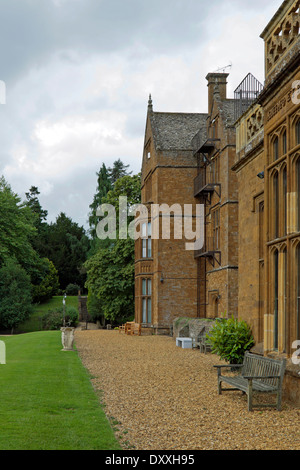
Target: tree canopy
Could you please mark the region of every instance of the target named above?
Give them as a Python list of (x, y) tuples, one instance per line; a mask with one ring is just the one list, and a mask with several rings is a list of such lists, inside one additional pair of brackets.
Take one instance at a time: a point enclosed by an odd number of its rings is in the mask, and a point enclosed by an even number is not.
[(85, 273), (82, 268), (87, 258), (87, 253), (89, 249), (89, 240), (84, 228), (80, 226), (76, 223), (64, 213), (60, 213), (54, 223), (49, 224), (45, 238), (45, 244), (43, 250), (43, 256), (52, 261), (58, 272), (59, 280), (61, 289), (66, 289), (67, 285), (71, 283), (76, 284), (83, 288), (85, 281)]
[[(134, 315), (134, 241), (129, 237), (123, 239), (119, 237), (119, 226), (118, 219), (120, 212), (119, 198), (122, 196), (127, 198), (127, 207), (121, 209), (127, 211), (131, 206), (140, 202), (141, 189), (140, 184), (140, 175), (127, 175), (118, 179), (111, 190), (102, 199), (101, 204), (111, 204), (115, 209), (115, 213), (117, 217), (116, 224), (116, 239), (112, 240), (102, 240), (107, 243), (99, 243), (97, 251), (89, 258), (85, 264), (87, 272), (87, 278), (86, 285), (89, 291), (89, 295), (93, 298), (93, 310), (96, 303), (94, 298), (98, 299), (99, 316), (104, 315), (108, 321), (119, 323), (124, 321)], [(133, 217), (126, 217), (127, 226), (133, 218)]]
[(120, 158), (113, 163), (113, 167), (112, 168), (108, 168), (108, 176), (112, 187), (115, 183), (117, 181), (121, 178), (127, 175), (131, 175), (133, 173), (127, 171), (127, 168), (129, 168), (129, 165), (125, 165), (121, 160)]
[(9, 260), (0, 268), (0, 324), (2, 328), (13, 330), (20, 323), (26, 320), (29, 316), (32, 310), (31, 301), (32, 303), (31, 290), (31, 285), (30, 276), (26, 274), (25, 270), (14, 260)]
[(84, 229), (74, 222), (63, 213), (59, 214), (55, 223), (47, 223), (48, 212), (42, 208), (38, 197), (40, 193), (37, 186), (32, 186), (26, 194), (26, 200), (22, 201), (19, 195), (14, 192), (3, 176), (0, 179), (0, 324), (1, 328), (14, 328), (21, 321), (25, 320), (30, 312), (30, 306), (32, 302), (43, 302), (57, 294), (59, 289), (65, 289), (69, 283), (77, 284), (83, 289), (86, 277), (83, 265), (87, 258), (87, 253), (90, 247), (90, 241)]
[(1, 222), (0, 227), (0, 267), (9, 259), (14, 258), (26, 270), (30, 272), (37, 263), (38, 257), (32, 245), (31, 241), (38, 231), (34, 225), (34, 215), (30, 208), (24, 203), (22, 203), (20, 197), (14, 193), (8, 184), (2, 176), (0, 179), (0, 218)]
[(90, 205), (89, 222), (90, 229), (90, 233), (93, 239), (96, 237), (96, 227), (99, 219), (96, 214), (97, 210), (103, 199), (106, 195), (112, 188), (111, 180), (110, 180), (107, 169), (104, 163), (97, 174), (97, 185), (96, 192), (94, 196), (93, 201)]

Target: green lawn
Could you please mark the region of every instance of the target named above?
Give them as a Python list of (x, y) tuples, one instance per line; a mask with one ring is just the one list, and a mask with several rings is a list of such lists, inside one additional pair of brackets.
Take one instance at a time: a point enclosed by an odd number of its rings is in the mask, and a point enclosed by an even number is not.
[[(50, 310), (57, 308), (61, 308), (63, 305), (62, 300), (63, 302), (63, 296), (55, 296), (48, 301), (44, 303), (40, 304), (34, 306), (34, 310), (30, 318), (26, 321), (18, 326), (18, 328), (14, 331), (17, 333), (21, 332), (25, 333), (30, 332), (37, 331), (41, 330), (41, 323), (40, 318)], [(74, 307), (78, 310), (78, 296), (68, 296), (66, 300), (66, 306)]]
[(121, 448), (106, 417), (92, 386), (87, 372), (80, 360), (77, 351), (62, 351), (61, 333), (56, 331), (36, 332), (0, 338), (6, 344), (6, 364), (0, 366), (0, 387), (1, 391), (0, 410), (0, 421), (1, 425), (0, 440), (0, 450), (117, 450)]

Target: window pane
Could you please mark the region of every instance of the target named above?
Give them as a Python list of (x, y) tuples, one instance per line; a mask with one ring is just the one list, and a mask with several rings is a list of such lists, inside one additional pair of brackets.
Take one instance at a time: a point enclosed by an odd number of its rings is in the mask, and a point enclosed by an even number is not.
[(274, 348), (278, 350), (278, 297), (279, 293), (278, 278), (278, 263), (279, 259), (278, 252), (277, 250), (274, 255)]
[(142, 321), (143, 323), (147, 323), (147, 302), (145, 298), (143, 298), (142, 301)]
[(151, 298), (148, 298), (148, 323), (151, 323), (152, 321), (152, 307)]
[(142, 282), (142, 295), (147, 295), (147, 286), (146, 281), (147, 283), (146, 279), (143, 279)]
[(142, 241), (142, 257), (145, 258), (147, 257), (147, 241), (148, 240), (144, 239)]
[(286, 131), (285, 131), (282, 138), (283, 152), (283, 154), (286, 154), (287, 150), (287, 138)]
[(287, 273), (287, 250), (285, 247), (284, 254), (284, 316), (283, 320), (284, 330), (284, 352), (286, 352), (287, 340), (287, 314), (287, 303), (288, 287), (287, 282), (288, 278)]
[(287, 233), (287, 168), (285, 167), (283, 171), (283, 184), (284, 208), (284, 231), (283, 235), (286, 235)]
[(147, 225), (148, 224), (144, 223), (142, 225), (142, 237), (146, 237), (147, 235)]
[(152, 284), (151, 279), (148, 279), (148, 289), (147, 294), (150, 295), (151, 295), (152, 291)]
[(148, 258), (151, 258), (152, 256), (152, 249), (151, 238), (149, 238), (148, 241)]
[(276, 139), (274, 141), (273, 146), (274, 160), (277, 160), (279, 157), (279, 140), (277, 136)]
[(296, 257), (297, 261), (297, 337), (299, 340), (300, 336), (300, 245), (298, 245), (297, 250), (297, 255)]
[(279, 227), (279, 191), (278, 178), (278, 174), (277, 172), (274, 176), (273, 181), (274, 201), (274, 238), (277, 238), (279, 234), (278, 235)]
[(150, 223), (149, 221), (148, 226), (148, 235), (147, 233), (148, 237), (151, 237), (152, 233), (151, 221)]
[(300, 231), (300, 160), (299, 158), (296, 164), (296, 168), (297, 190), (297, 223), (298, 231)]
[(296, 125), (296, 144), (299, 144), (300, 142), (300, 121), (298, 121)]

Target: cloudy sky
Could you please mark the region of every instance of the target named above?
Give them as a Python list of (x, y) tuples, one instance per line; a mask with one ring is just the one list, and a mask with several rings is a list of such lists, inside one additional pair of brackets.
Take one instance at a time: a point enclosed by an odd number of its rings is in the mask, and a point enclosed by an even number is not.
[(231, 64), (228, 89), (229, 97), (233, 97), (233, 91), (250, 71), (262, 84), (264, 80), (264, 44), (259, 36), (268, 22), (281, 4), (282, 0), (14, 0), (0, 0), (1, 23), (0, 36), (1, 79), (6, 83), (6, 105), (0, 105), (1, 146), (0, 151), (0, 173), (22, 198), (32, 185), (39, 187), (41, 206), (49, 212), (48, 221), (54, 221), (60, 212), (64, 212), (80, 225), (86, 226), (89, 208), (96, 188), (96, 174), (103, 162), (110, 167), (119, 157), (135, 173), (140, 172), (148, 97), (151, 92), (155, 111), (186, 112), (207, 112), (207, 99), (206, 74)]

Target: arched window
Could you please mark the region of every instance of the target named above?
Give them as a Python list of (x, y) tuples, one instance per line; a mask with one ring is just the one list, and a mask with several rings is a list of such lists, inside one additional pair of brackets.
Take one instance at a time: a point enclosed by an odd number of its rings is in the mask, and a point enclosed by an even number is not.
[(283, 235), (286, 235), (287, 233), (287, 167), (285, 166), (282, 172), (282, 176), (283, 194)]
[(300, 244), (298, 244), (296, 251), (296, 259), (297, 267), (296, 271), (297, 275), (296, 296), (296, 300), (297, 318), (297, 337), (299, 340), (300, 336)]
[(287, 152), (287, 135), (286, 130), (285, 130), (282, 136), (282, 148), (283, 154), (284, 156)]
[(279, 271), (279, 254), (277, 249), (274, 254), (274, 271), (273, 276), (274, 274), (274, 304), (273, 308), (274, 314), (274, 348), (278, 350), (278, 324), (279, 302), (279, 275), (278, 277)]
[(142, 226), (142, 258), (151, 258), (152, 256), (151, 237), (151, 222), (147, 223), (143, 223)]
[(277, 135), (273, 142), (273, 161), (277, 160), (279, 157), (279, 139)]
[(152, 280), (150, 279), (142, 279), (142, 322), (150, 324), (152, 320), (152, 307), (151, 303), (152, 287)]
[(300, 119), (298, 119), (297, 123), (296, 121), (295, 130), (295, 141), (296, 145), (300, 144)]
[(297, 230), (300, 231), (300, 159), (299, 157), (296, 163), (296, 204), (297, 222)]
[(283, 252), (284, 256), (284, 278), (283, 283), (284, 281), (283, 287), (284, 291), (283, 295), (284, 301), (283, 309), (284, 307), (283, 318), (283, 322), (282, 322), (284, 330), (283, 335), (283, 351), (286, 352), (287, 344), (287, 333), (288, 329), (287, 318), (287, 306), (288, 286), (288, 277), (287, 272), (288, 268), (287, 264), (288, 260), (287, 253), (287, 248), (285, 247)]
[(279, 189), (278, 172), (275, 172), (274, 176), (273, 177), (273, 195), (274, 219), (273, 232), (274, 238), (278, 238), (279, 236)]

